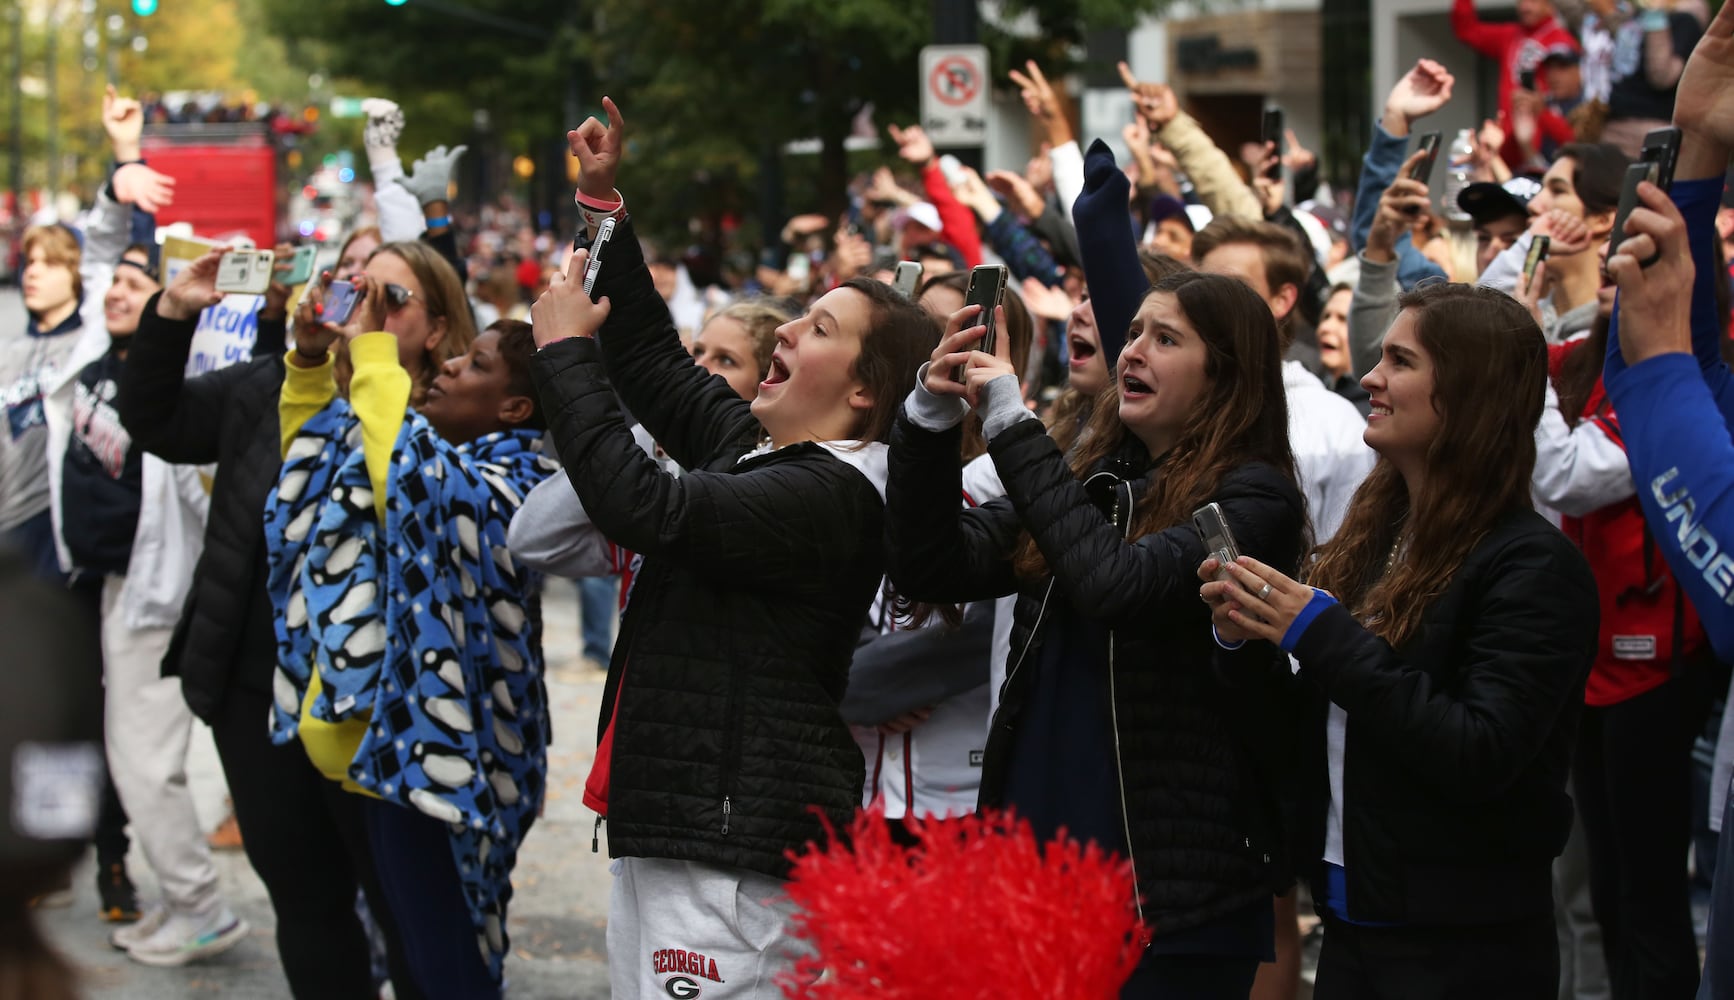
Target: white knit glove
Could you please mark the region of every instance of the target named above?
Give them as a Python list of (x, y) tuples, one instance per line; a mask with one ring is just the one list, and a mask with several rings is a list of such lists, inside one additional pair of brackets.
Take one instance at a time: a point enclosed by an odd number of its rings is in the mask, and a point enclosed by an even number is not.
[(457, 160), (467, 151), (467, 145), (458, 145), (448, 150), (443, 144), (431, 150), (413, 164), (410, 174), (401, 181), (402, 186), (416, 196), (421, 205), (425, 206), (431, 202), (448, 200), (449, 195), (450, 177)]

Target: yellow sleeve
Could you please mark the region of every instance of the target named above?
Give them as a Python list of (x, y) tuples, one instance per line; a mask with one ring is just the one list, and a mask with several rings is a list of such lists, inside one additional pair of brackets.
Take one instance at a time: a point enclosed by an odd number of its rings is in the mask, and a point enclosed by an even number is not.
[(397, 339), (390, 333), (376, 332), (355, 337), (348, 345), (354, 371), (350, 386), (350, 402), (362, 426), (364, 458), (373, 490), (376, 513), (380, 523), (384, 525), (388, 477), (396, 438), (403, 425), (412, 387), (410, 376), (399, 363)]
[[(285, 378), (280, 392), (279, 407), (281, 452), (285, 455), (304, 423), (327, 406), (335, 396), (334, 356), (328, 351), (324, 361), (320, 366), (309, 368), (298, 367), (289, 356), (285, 357)], [(292, 346), (286, 354), (292, 355), (296, 350)]]

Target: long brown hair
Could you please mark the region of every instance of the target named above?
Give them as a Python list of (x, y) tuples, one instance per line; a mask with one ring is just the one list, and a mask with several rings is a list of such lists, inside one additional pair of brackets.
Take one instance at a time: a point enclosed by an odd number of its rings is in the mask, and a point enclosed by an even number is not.
[[(1150, 488), (1136, 501), (1127, 538), (1136, 539), (1186, 522), (1233, 468), (1251, 462), (1269, 463), (1292, 483), (1298, 479), (1288, 434), (1288, 416), (1276, 326), (1268, 304), (1242, 282), (1222, 276), (1185, 271), (1161, 279), (1146, 295), (1171, 294), (1207, 348), (1205, 371), (1208, 384)], [(1082, 481), (1104, 462), (1129, 450), (1142, 456), (1148, 453), (1119, 418), (1118, 379), (1096, 399), (1085, 432), (1070, 461), (1072, 472)], [(1038, 580), (1049, 572), (1044, 557), (1026, 531), (1014, 556), (1014, 567), (1021, 580)]]
[(884, 283), (860, 276), (840, 285), (867, 296), (871, 308), (868, 335), (863, 339), (854, 374), (870, 392), (873, 403), (857, 425), (856, 439), (863, 442), (888, 442), (894, 418), (913, 385), (919, 368), (930, 357), (940, 338), (941, 327), (929, 314)]
[[(451, 264), (433, 248), (418, 241), (400, 241), (382, 245), (374, 250), (368, 259), (388, 253), (401, 259), (415, 276), (430, 320), (442, 318), (445, 322), (445, 334), (434, 348), (422, 352), (420, 371), (412, 372), (411, 406), (418, 409), (425, 401), (429, 386), (448, 360), (466, 354), (477, 336), (474, 320), (462, 281)], [(353, 371), (352, 364), (340, 341), (334, 372), (339, 385), (347, 386)]]
[(1426, 476), (1421, 496), (1410, 497), (1405, 480), (1390, 460), (1381, 458), (1357, 492), (1338, 533), (1318, 550), (1308, 582), (1332, 593), (1371, 630), (1396, 647), (1413, 637), (1427, 607), (1443, 593), (1469, 554), (1503, 517), (1532, 505), (1530, 483), (1536, 459), (1534, 430), (1543, 408), (1548, 359), (1541, 331), (1526, 309), (1507, 294), (1468, 285), (1439, 283), (1407, 293), (1398, 300), (1399, 310), (1412, 316), (1417, 339), (1431, 360), (1434, 380), (1431, 402), (1441, 421), (1425, 456)]

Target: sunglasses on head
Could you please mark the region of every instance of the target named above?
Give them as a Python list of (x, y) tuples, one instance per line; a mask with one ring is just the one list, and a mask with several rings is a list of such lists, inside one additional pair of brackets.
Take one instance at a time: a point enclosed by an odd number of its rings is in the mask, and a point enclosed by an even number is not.
[(413, 291), (403, 286), (393, 283), (386, 283), (384, 289), (388, 311), (395, 312), (408, 305), (411, 300), (416, 295)]

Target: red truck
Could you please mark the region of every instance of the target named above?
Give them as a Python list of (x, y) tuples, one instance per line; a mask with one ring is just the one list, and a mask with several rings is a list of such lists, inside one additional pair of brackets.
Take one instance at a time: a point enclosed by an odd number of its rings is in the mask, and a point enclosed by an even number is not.
[(277, 242), (278, 194), (276, 179), (276, 154), (269, 126), (261, 122), (159, 124), (146, 127), (141, 144), (142, 154), (152, 168), (176, 179), (173, 204), (156, 215), (160, 226), (186, 221), (198, 236), (218, 238), (244, 233), (259, 247), (271, 247)]

